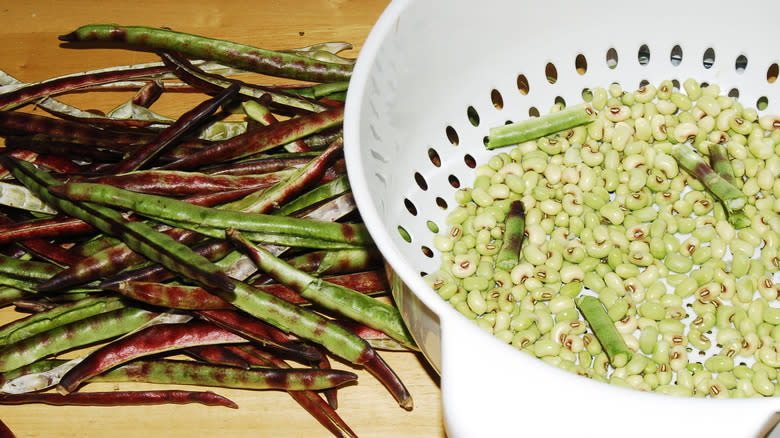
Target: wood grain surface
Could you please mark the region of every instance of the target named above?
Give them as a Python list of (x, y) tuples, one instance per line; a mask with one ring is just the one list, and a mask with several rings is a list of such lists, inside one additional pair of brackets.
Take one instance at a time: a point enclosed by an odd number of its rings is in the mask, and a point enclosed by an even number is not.
[[(78, 49), (61, 47), (57, 37), (87, 23), (109, 23), (157, 26), (250, 44), (270, 49), (294, 48), (327, 41), (345, 41), (353, 44), (354, 49), (343, 54), (354, 57), (389, 0), (254, 0), (210, 1), (192, 0), (185, 2), (161, 1), (2, 1), (0, 5), (0, 69), (25, 82), (95, 68), (157, 60), (151, 53), (114, 49)], [(44, 405), (0, 406), (0, 419), (19, 437), (256, 437), (328, 437), (329, 433), (283, 392), (215, 389), (239, 404), (239, 409), (197, 406), (115, 407), (55, 407)], [(358, 384), (343, 388), (339, 393), (339, 413), (360, 437), (443, 437), (441, 398), (437, 377), (421, 356), (411, 353), (388, 353), (381, 353), (407, 385), (414, 399), (414, 409), (408, 412), (399, 407), (382, 386), (367, 373), (337, 362), (334, 366), (358, 372)], [(107, 109), (127, 98), (113, 93), (90, 93), (68, 97), (65, 101), (87, 108)], [(179, 113), (201, 99), (177, 96), (161, 100), (154, 108), (160, 112)], [(160, 387), (146, 384), (90, 384), (85, 390), (128, 390)], [(19, 316), (11, 308), (0, 309), (0, 325)]]

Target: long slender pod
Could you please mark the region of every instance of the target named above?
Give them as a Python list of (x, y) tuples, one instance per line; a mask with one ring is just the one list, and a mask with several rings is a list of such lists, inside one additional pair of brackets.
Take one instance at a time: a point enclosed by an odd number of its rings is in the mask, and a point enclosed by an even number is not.
[(196, 58), (216, 60), (227, 65), (270, 75), (317, 82), (347, 81), (351, 75), (352, 66), (348, 64), (325, 62), (293, 54), (268, 50), (237, 43), (200, 36), (171, 30), (141, 26), (122, 26), (111, 24), (92, 24), (81, 27), (70, 33), (59, 37), (61, 41), (72, 42), (92, 41), (121, 42), (155, 51), (166, 50), (176, 52)]

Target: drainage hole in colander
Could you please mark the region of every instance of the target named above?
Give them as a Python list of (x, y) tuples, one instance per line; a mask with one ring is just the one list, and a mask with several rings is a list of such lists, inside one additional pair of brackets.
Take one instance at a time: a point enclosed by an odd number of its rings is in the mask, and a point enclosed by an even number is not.
[(459, 138), (456, 130), (451, 126), (447, 126), (445, 130), (446, 136), (449, 142), (454, 146), (458, 146), (459, 142)]
[(430, 220), (426, 220), (426, 225), (430, 231), (434, 233), (438, 233), (439, 232), (439, 228), (437, 224), (434, 222)]
[(479, 126), (480, 120), (479, 115), (475, 108), (473, 106), (469, 106), (467, 109), (467, 117), (470, 123), (475, 127)]
[(586, 57), (582, 54), (578, 54), (575, 58), (575, 69), (580, 75), (584, 75), (587, 71), (587, 61)]
[(770, 83), (774, 83), (777, 79), (780, 72), (780, 66), (776, 63), (772, 63), (774, 64), (771, 64), (767, 71), (767, 82)]
[(761, 96), (757, 101), (756, 106), (758, 110), (765, 110), (767, 107), (769, 102), (768, 101), (768, 97), (764, 96)]
[(475, 168), (477, 164), (475, 158), (469, 154), (464, 155), (464, 161), (466, 165), (470, 168)]
[(681, 63), (683, 58), (683, 54), (681, 46), (677, 45), (675, 45), (672, 49), (670, 53), (670, 59), (671, 63), (673, 66), (677, 66)]
[(547, 80), (550, 84), (553, 84), (557, 82), (558, 76), (557, 70), (554, 64), (550, 62), (548, 62), (545, 67), (545, 76)]
[(740, 74), (744, 72), (747, 66), (748, 60), (746, 56), (744, 55), (740, 55), (736, 58), (735, 63), (735, 68), (736, 72)]
[(427, 182), (423, 176), (423, 175), (418, 172), (415, 172), (414, 177), (415, 181), (422, 191), (427, 191), (428, 187), (428, 186)]
[(446, 210), (448, 206), (446, 201), (442, 198), (440, 197), (436, 197), (435, 201), (438, 207), (439, 207), (444, 210)]
[(617, 51), (613, 48), (611, 48), (607, 50), (606, 55), (606, 63), (609, 68), (612, 69), (616, 68), (618, 64), (618, 55)]
[(448, 177), (448, 181), (451, 186), (456, 189), (460, 187), (460, 182), (458, 178), (454, 175), (449, 175)]
[(439, 155), (437, 151), (433, 148), (429, 148), (428, 151), (428, 155), (429, 159), (434, 166), (436, 167), (440, 167), (441, 165), (441, 160)]
[(421, 248), (422, 253), (428, 258), (433, 258), (434, 253), (433, 252), (429, 247), (423, 245)]
[(540, 112), (539, 111), (536, 107), (533, 106), (529, 108), (528, 113), (529, 117), (538, 117), (540, 116)]
[(402, 239), (408, 243), (411, 243), (411, 237), (407, 231), (406, 230), (406, 229), (399, 225), (397, 228), (397, 230), (402, 238)]
[[(516, 81), (518, 90), (521, 94), (526, 95), (528, 94), (530, 90), (530, 86), (527, 77), (523, 74), (519, 74)], [(584, 61), (584, 56), (583, 59)]]
[(650, 59), (650, 51), (649, 47), (645, 44), (642, 44), (639, 49), (638, 51), (637, 58), (640, 65), (646, 65), (649, 63)]
[(501, 94), (497, 89), (493, 89), (490, 94), (491, 101), (496, 109), (502, 109), (504, 104), (502, 95)]
[(703, 68), (707, 69), (711, 68), (714, 65), (715, 61), (715, 52), (713, 48), (707, 48), (704, 52), (702, 60)]
[(563, 107), (567, 106), (566, 105), (566, 103), (565, 99), (561, 96), (556, 96), (554, 100), (554, 103)]
[(407, 198), (404, 199), (404, 204), (407, 210), (412, 216), (416, 216), (417, 214), (417, 209), (415, 205)]

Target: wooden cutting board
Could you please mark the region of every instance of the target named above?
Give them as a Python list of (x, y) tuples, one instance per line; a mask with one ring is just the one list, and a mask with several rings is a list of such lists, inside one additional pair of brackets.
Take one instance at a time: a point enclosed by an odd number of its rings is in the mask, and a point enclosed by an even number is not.
[[(185, 2), (159, 1), (78, 1), (54, 2), (1, 0), (0, 8), (0, 69), (25, 82), (95, 68), (157, 60), (152, 54), (123, 50), (62, 48), (56, 37), (87, 23), (107, 23), (158, 26), (275, 49), (295, 48), (326, 41), (345, 41), (353, 44), (354, 49), (343, 54), (354, 58), (374, 23), (387, 5), (388, 0), (253, 0), (212, 1), (192, 0)], [(197, 406), (115, 407), (57, 407), (42, 405), (0, 406), (0, 419), (20, 437), (233, 437), (326, 437), (330, 434), (282, 391), (246, 391), (215, 389), (239, 404), (239, 409)], [(400, 408), (380, 384), (367, 373), (338, 363), (333, 366), (354, 371), (359, 375), (358, 384), (339, 391), (339, 413), (360, 437), (443, 437), (441, 398), (437, 377), (418, 354), (389, 352), (382, 355), (402, 378), (414, 398), (414, 409), (408, 412)], [(91, 93), (67, 98), (68, 102), (84, 108), (108, 109), (126, 97), (107, 93)], [(201, 97), (178, 96), (155, 104), (156, 110), (176, 112), (192, 107)], [(155, 386), (138, 384), (90, 384), (89, 390), (141, 389)], [(20, 316), (9, 308), (0, 310), (0, 324)]]

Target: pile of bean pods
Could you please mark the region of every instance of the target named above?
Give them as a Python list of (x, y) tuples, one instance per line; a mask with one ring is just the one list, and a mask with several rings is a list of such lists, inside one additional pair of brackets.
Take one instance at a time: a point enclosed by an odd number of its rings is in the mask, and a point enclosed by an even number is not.
[[(193, 403), (237, 407), (233, 402), (212, 392), (169, 390), (97, 393), (89, 391), (89, 382), (139, 382), (286, 391), (336, 437), (357, 436), (336, 412), (336, 388), (356, 382), (357, 374), (331, 367), (329, 356), (367, 370), (386, 387), (402, 408), (412, 409), (412, 396), (376, 349), (416, 351), (397, 309), (387, 299), (388, 287), (379, 253), (356, 212), (342, 156), (343, 101), (354, 61), (337, 55), (350, 45), (330, 43), (286, 51), (272, 51), (167, 29), (88, 24), (59, 38), (76, 46), (90, 41), (157, 52), (160, 62), (112, 67), (27, 83), (0, 72), (0, 131), (5, 141), (0, 154), (0, 306), (15, 306), (21, 317), (0, 327), (0, 404), (41, 403), (79, 405)], [(132, 98), (106, 114), (77, 108), (56, 99), (63, 94), (131, 90)], [(179, 115), (158, 114), (152, 107), (159, 97), (172, 92), (203, 96), (202, 103)], [(245, 79), (259, 76), (284, 78), (284, 85), (256, 84)]]
[[(457, 310), (497, 338), (544, 361), (583, 376), (639, 390), (696, 397), (747, 397), (780, 395), (780, 129), (780, 117), (760, 113), (721, 93), (720, 86), (690, 80), (646, 84), (634, 91), (626, 91), (618, 84), (587, 90), (584, 106), (555, 105), (549, 115), (582, 110), (588, 116), (541, 137), (523, 140), (523, 132), (504, 135), (515, 128), (533, 131), (534, 120), (493, 128), (485, 145), (492, 150), (505, 135), (509, 149), (497, 152), (488, 162), (477, 166), (473, 186), (456, 191), (457, 206), (447, 215), (448, 226), (433, 239), (442, 261), (440, 270), (425, 276), (430, 285)], [(505, 252), (506, 246), (518, 248), (511, 258)], [(573, 119), (565, 113), (556, 119)]]

